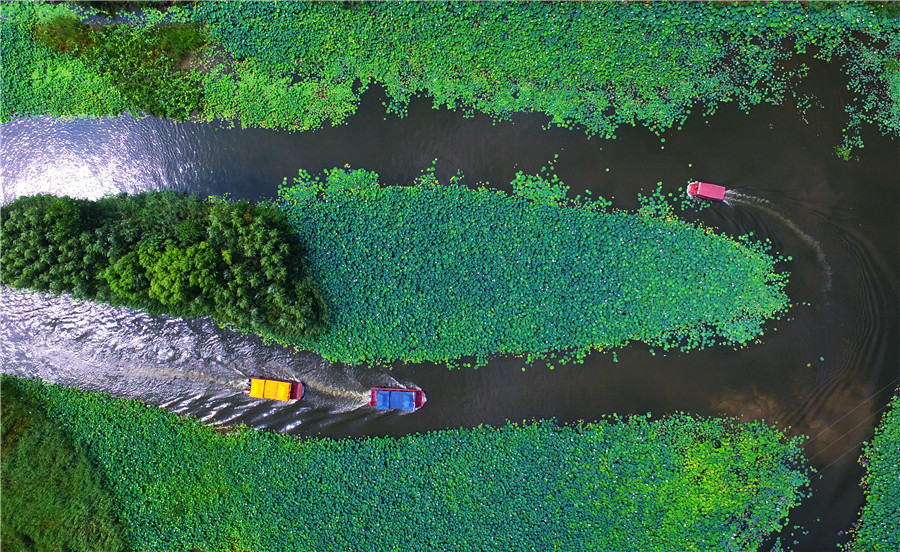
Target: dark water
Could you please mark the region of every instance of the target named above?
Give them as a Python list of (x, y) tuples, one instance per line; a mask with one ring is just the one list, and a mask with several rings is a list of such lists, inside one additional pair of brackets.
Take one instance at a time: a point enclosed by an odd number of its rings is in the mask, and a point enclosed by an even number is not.
[[(900, 146), (867, 127), (858, 160), (843, 162), (832, 153), (845, 120), (840, 107), (846, 99), (842, 75), (816, 64), (806, 87), (824, 107), (811, 109), (804, 123), (794, 108), (759, 106), (748, 116), (729, 106), (710, 118), (692, 117), (680, 132), (661, 139), (641, 129), (622, 129), (615, 141), (592, 140), (574, 131), (542, 130), (544, 117), (524, 115), (494, 126), (488, 118), (432, 109), (430, 99), (414, 100), (405, 119), (384, 114), (379, 90), (370, 91), (347, 126), (295, 134), (123, 117), (101, 121), (15, 120), (0, 128), (4, 203), (19, 195), (48, 192), (95, 198), (104, 194), (167, 188), (255, 199), (272, 198), (282, 178), (346, 164), (378, 171), (383, 183), (407, 183), (437, 158), (437, 172), (444, 180), (461, 168), (471, 185), (482, 181), (505, 190), (516, 171), (537, 172), (558, 154), (555, 171), (577, 194), (587, 189), (613, 200), (615, 208), (635, 208), (637, 192), (651, 190), (659, 180), (672, 192), (692, 178), (720, 183), (732, 190), (727, 201), (692, 216), (727, 233), (768, 237), (777, 251), (794, 259), (783, 266), (793, 274), (787, 291), (796, 305), (785, 319), (769, 324), (759, 343), (740, 350), (728, 348), (653, 356), (640, 344), (619, 352), (616, 364), (610, 355), (596, 354), (577, 366), (523, 368), (518, 359), (497, 358), (477, 371), (402, 364), (386, 369), (329, 365), (320, 358), (224, 331), (208, 320), (179, 320), (5, 290), (0, 291), (3, 371), (134, 397), (219, 424), (241, 423), (301, 435), (397, 435), (435, 429), (551, 417), (563, 422), (596, 419), (605, 414), (689, 412), (704, 415), (730, 415), (776, 422), (790, 435), (807, 434), (806, 454), (820, 473), (813, 481), (814, 496), (790, 517), (810, 533), (784, 536), (801, 541), (796, 550), (833, 550), (855, 518), (864, 498), (858, 484), (863, 471), (855, 462), (900, 376)], [(303, 401), (287, 405), (250, 401), (240, 393), (244, 376), (252, 374), (303, 379), (311, 389)], [(414, 414), (377, 413), (363, 404), (370, 386), (411, 385), (427, 390), (428, 404)]]

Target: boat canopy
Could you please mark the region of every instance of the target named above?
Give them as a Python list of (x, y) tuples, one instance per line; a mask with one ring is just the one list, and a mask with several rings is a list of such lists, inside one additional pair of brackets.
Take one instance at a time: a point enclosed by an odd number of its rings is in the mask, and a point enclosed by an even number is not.
[(250, 385), (250, 396), (256, 398), (274, 399), (276, 400), (287, 401), (291, 399), (291, 383), (281, 381), (252, 378)]
[(725, 196), (726, 188), (722, 186), (698, 181), (690, 182), (687, 189), (688, 194), (692, 196), (710, 200), (723, 201)]
[(375, 405), (377, 409), (388, 409), (411, 410), (415, 410), (415, 392), (402, 390), (375, 390), (376, 400)]

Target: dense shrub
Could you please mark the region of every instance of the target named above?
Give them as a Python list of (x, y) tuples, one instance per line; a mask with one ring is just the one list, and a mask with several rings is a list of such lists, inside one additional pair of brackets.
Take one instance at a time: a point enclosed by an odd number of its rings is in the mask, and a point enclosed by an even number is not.
[(854, 530), (854, 540), (846, 547), (848, 551), (884, 552), (900, 550), (900, 393), (890, 401), (889, 409), (884, 415), (872, 441), (865, 444), (860, 462), (866, 466), (866, 473), (861, 484), (866, 490), (867, 499), (861, 513), (860, 524)]
[(0, 7), (0, 21), (2, 37), (0, 41), (0, 58), (2, 62), (2, 94), (0, 98), (0, 121), (7, 121), (12, 116), (36, 116), (41, 115), (102, 117), (108, 114), (119, 114), (133, 108), (116, 87), (110, 76), (102, 74), (85, 62), (83, 57), (55, 51), (37, 41), (45, 32), (50, 35), (42, 38), (53, 46), (53, 22), (60, 19), (62, 42), (54, 47), (64, 50), (67, 43), (79, 44), (80, 30), (71, 37), (68, 30), (74, 17), (63, 5), (56, 6), (43, 2), (4, 2)]
[(789, 305), (783, 290), (787, 275), (774, 270), (775, 259), (766, 253), (764, 245), (731, 239), (676, 219), (657, 193), (637, 214), (608, 210), (608, 201), (567, 200), (563, 184), (520, 174), (512, 185), (516, 196), (484, 188), (468, 189), (457, 182), (440, 186), (429, 171), (413, 186), (379, 186), (376, 174), (361, 170), (333, 169), (320, 180), (302, 171), (292, 187), (281, 187), (280, 198), (290, 221), (308, 248), (311, 273), (322, 284), (333, 322), (323, 334), (293, 342), (342, 362), (443, 361), (474, 355), (481, 361), (494, 353), (549, 357), (564, 351), (570, 356), (582, 357), (588, 350), (622, 346), (634, 340), (662, 347), (701, 348), (715, 343), (744, 344), (760, 335), (763, 321), (776, 316)]
[(194, 25), (179, 25), (144, 28), (136, 30), (129, 25), (105, 26), (98, 29), (96, 44), (87, 61), (95, 66), (101, 74), (109, 76), (128, 101), (138, 109), (150, 115), (181, 120), (189, 118), (191, 114), (203, 110), (203, 98), (202, 79), (198, 72), (182, 69), (180, 65), (190, 53), (206, 43), (205, 37), (200, 29)]
[(50, 385), (40, 390), (51, 416), (75, 435), (111, 483), (136, 549), (147, 551), (248, 549), (256, 551), (449, 550), (717, 550), (752, 550), (787, 522), (788, 511), (798, 504), (807, 481), (797, 437), (786, 442), (780, 432), (760, 422), (739, 424), (727, 419), (702, 419), (680, 414), (655, 421), (647, 417), (613, 418), (572, 428), (548, 422), (432, 432), (395, 438), (297, 440), (291, 437), (242, 429), (227, 435), (154, 407)]
[(76, 0), (70, 2), (81, 7), (93, 10), (108, 17), (114, 17), (124, 11), (139, 9), (142, 10), (165, 10), (173, 6), (193, 3), (198, 0)]
[(90, 50), (94, 44), (94, 39), (91, 27), (73, 15), (67, 14), (60, 14), (45, 22), (40, 22), (35, 25), (34, 32), (35, 39), (40, 43), (53, 50), (61, 53), (70, 52), (77, 53)]
[(278, 338), (297, 335), (311, 336), (327, 323), (327, 313), (317, 287), (303, 266), (303, 252), (283, 213), (276, 207), (211, 198), (206, 200), (174, 191), (162, 191), (129, 196), (123, 195), (92, 201), (46, 195), (20, 197), (4, 207), (0, 215), (2, 225), (0, 281), (13, 287), (60, 293), (183, 317), (211, 316), (219, 322), (248, 332), (263, 333)]
[(57, 422), (49, 420), (36, 394), (41, 388), (2, 374), (0, 405), (2, 429), (0, 492), (2, 519), (0, 523), (0, 546), (7, 551), (45, 550), (54, 551), (114, 552), (127, 549), (125, 529), (116, 516), (115, 497), (102, 485), (102, 476), (88, 458), (84, 445), (73, 441), (71, 435)]

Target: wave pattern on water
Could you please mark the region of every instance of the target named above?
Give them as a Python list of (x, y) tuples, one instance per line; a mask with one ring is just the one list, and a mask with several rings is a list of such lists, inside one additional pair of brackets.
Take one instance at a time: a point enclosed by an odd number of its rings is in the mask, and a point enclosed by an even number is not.
[(124, 115), (118, 117), (103, 119), (55, 120), (47, 115), (31, 119), (17, 119), (3, 124), (3, 139), (0, 143), (0, 178), (3, 182), (2, 203), (7, 203), (20, 196), (44, 193), (91, 199), (122, 193), (131, 194), (163, 189), (173, 189), (208, 195), (219, 189), (234, 191), (234, 177), (251, 168), (246, 149), (216, 132), (213, 124), (178, 123), (151, 117), (141, 118)]
[[(883, 387), (885, 371), (872, 368), (886, 366), (895, 352), (895, 347), (884, 339), (895, 321), (889, 318), (883, 306), (897, 301), (898, 292), (885, 283), (894, 281), (881, 256), (865, 237), (847, 226), (832, 223), (830, 219), (799, 203), (792, 207), (798, 216), (815, 222), (820, 239), (814, 238), (772, 201), (730, 189), (725, 200), (734, 210), (750, 206), (752, 213), (744, 212), (745, 220), (728, 219), (741, 232), (752, 230), (781, 240), (788, 248), (798, 246), (812, 250), (826, 286), (816, 289), (808, 278), (810, 271), (798, 254), (794, 254), (794, 269), (800, 276), (798, 284), (792, 279), (794, 298), (807, 297), (810, 301), (808, 308), (795, 305), (792, 326), (797, 335), (807, 337), (803, 348), (818, 348), (822, 353), (785, 373), (787, 385), (780, 394), (754, 385), (714, 400), (716, 406), (724, 410), (772, 420), (808, 436), (807, 451), (814, 464), (820, 466), (840, 460), (853, 463), (856, 457), (846, 453), (857, 448), (871, 429), (869, 422), (883, 400), (878, 390)], [(835, 274), (826, 258), (827, 254), (842, 270)], [(791, 244), (790, 235), (800, 239), (799, 243)], [(841, 290), (840, 294), (830, 294), (833, 287)], [(789, 232), (778, 231), (779, 225)]]
[(823, 291), (828, 293), (832, 288), (832, 277), (833, 271), (825, 256), (821, 243), (805, 232), (789, 217), (781, 211), (771, 202), (765, 199), (745, 194), (729, 188), (725, 194), (724, 202), (730, 206), (747, 206), (761, 210), (782, 223), (802, 240), (815, 254), (823, 270), (823, 276), (825, 283)]
[[(279, 431), (314, 432), (330, 424), (369, 415), (368, 389), (377, 386), (411, 386), (382, 371), (332, 365), (311, 352), (299, 352), (277, 345), (266, 345), (254, 337), (244, 336), (220, 328), (210, 319), (188, 320), (147, 315), (143, 312), (78, 301), (66, 296), (48, 296), (2, 288), (0, 292), (0, 362), (3, 372), (26, 377), (36, 376), (48, 381), (140, 400), (217, 424), (240, 424)], [(310, 388), (303, 400), (286, 403), (252, 399), (243, 394), (246, 378), (252, 375), (305, 381)]]

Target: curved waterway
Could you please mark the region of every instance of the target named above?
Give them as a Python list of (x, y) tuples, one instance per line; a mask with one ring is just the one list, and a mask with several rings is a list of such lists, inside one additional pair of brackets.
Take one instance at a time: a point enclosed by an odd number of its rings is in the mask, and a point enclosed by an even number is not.
[[(658, 181), (675, 193), (691, 178), (720, 183), (730, 189), (727, 201), (687, 215), (732, 235), (748, 233), (771, 240), (774, 250), (793, 259), (781, 267), (792, 272), (788, 292), (795, 305), (784, 319), (771, 322), (759, 342), (743, 349), (720, 347), (689, 353), (652, 354), (639, 344), (619, 352), (617, 363), (607, 354), (592, 354), (583, 365), (523, 367), (521, 360), (502, 357), (477, 370), (399, 364), (384, 369), (331, 365), (317, 356), (220, 329), (211, 320), (183, 320), (4, 289), (0, 290), (1, 370), (134, 398), (217, 424), (239, 424), (308, 436), (398, 435), (434, 429), (549, 418), (565, 422), (593, 420), (606, 414), (689, 412), (704, 415), (730, 415), (779, 423), (790, 435), (807, 434), (806, 454), (820, 473), (814, 477), (812, 497), (790, 517), (810, 533), (782, 536), (800, 541), (795, 550), (832, 550), (853, 522), (864, 497), (858, 483), (863, 471), (856, 463), (862, 441), (869, 439), (892, 390), (900, 381), (900, 185), (900, 146), (867, 128), (858, 160), (842, 161), (833, 154), (843, 124), (844, 79), (813, 61), (813, 76), (805, 85), (824, 107), (811, 108), (805, 124), (792, 107), (759, 106), (748, 116), (728, 106), (710, 118), (695, 117), (664, 141), (641, 129), (622, 129), (615, 141), (592, 140), (577, 132), (542, 129), (546, 118), (522, 115), (495, 125), (488, 118), (432, 109), (428, 99), (414, 100), (405, 119), (383, 113), (381, 91), (370, 90), (347, 126), (297, 134), (123, 117), (94, 121), (15, 120), (1, 126), (2, 199), (44, 192), (95, 198), (105, 194), (169, 188), (255, 200), (274, 197), (282, 178), (346, 164), (377, 171), (384, 183), (407, 183), (437, 158), (437, 175), (445, 180), (459, 168), (472, 186), (482, 181), (505, 190), (516, 171), (537, 172), (557, 155), (555, 171), (577, 195), (585, 190), (612, 199), (615, 207), (635, 209), (637, 193), (651, 191)], [(240, 392), (247, 375), (302, 379), (310, 388), (304, 400), (290, 404), (254, 401)], [(364, 404), (369, 387), (395, 385), (424, 388), (429, 399), (424, 409), (408, 415), (377, 412)]]

